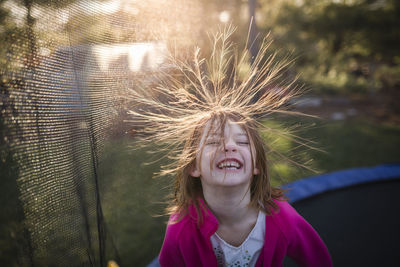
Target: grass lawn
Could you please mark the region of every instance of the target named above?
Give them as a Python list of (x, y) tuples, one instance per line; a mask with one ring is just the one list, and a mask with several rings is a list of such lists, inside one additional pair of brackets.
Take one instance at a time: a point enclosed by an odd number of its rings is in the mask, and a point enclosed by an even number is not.
[[(144, 150), (133, 151), (129, 148), (130, 140), (122, 139), (110, 142), (106, 147), (104, 155), (100, 162), (99, 174), (101, 181), (104, 213), (108, 228), (121, 257), (123, 266), (145, 266), (157, 255), (161, 246), (164, 234), (166, 217), (155, 217), (163, 212), (165, 195), (169, 193), (169, 188), (173, 183), (172, 179), (164, 178), (152, 179), (152, 173), (158, 170), (160, 162), (149, 165), (143, 164), (151, 159)], [(308, 165), (322, 173), (353, 167), (372, 166), (384, 163), (400, 162), (400, 126), (388, 126), (375, 124), (365, 121), (314, 121), (309, 120), (300, 122), (305, 124), (314, 123), (313, 127), (308, 128), (296, 134), (317, 142), (316, 147), (324, 149), (325, 153), (313, 150), (296, 149), (296, 143), (276, 137), (272, 147), (282, 153), (302, 161), (310, 161)], [(281, 184), (317, 173), (292, 166), (277, 158), (272, 157), (272, 178), (274, 184)]]

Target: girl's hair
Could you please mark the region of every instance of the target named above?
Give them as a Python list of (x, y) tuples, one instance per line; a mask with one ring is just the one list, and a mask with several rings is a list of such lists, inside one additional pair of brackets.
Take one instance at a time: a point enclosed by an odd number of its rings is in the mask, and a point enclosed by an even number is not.
[(142, 85), (131, 89), (131, 98), (136, 106), (130, 111), (132, 124), (139, 125), (136, 132), (138, 144), (151, 145), (161, 145), (160, 149), (167, 151), (171, 163), (163, 166), (159, 174), (176, 177), (172, 204), (169, 208), (169, 213), (178, 213), (182, 216), (187, 213), (189, 205), (193, 203), (201, 220), (201, 200), (203, 196), (200, 179), (191, 179), (190, 172), (196, 161), (197, 152), (201, 151), (200, 140), (207, 124), (216, 122), (222, 131), (227, 120), (235, 121), (247, 132), (255, 150), (255, 164), (261, 173), (253, 177), (250, 188), (251, 198), (251, 205), (263, 210), (269, 215), (273, 208), (277, 208), (273, 200), (283, 197), (282, 190), (272, 187), (269, 180), (265, 146), (259, 132), (272, 132), (302, 146), (304, 140), (295, 136), (288, 131), (282, 131), (261, 123), (255, 119), (275, 114), (302, 115), (289, 109), (291, 100), (301, 92), (301, 88), (295, 86), (295, 78), (289, 75), (282, 75), (290, 62), (286, 60), (277, 60), (274, 53), (269, 53), (268, 48), (271, 43), (268, 36), (261, 42), (258, 54), (249, 62), (249, 50), (238, 51), (237, 46), (229, 40), (234, 31), (233, 27), (229, 26), (214, 35), (211, 53), (207, 59), (201, 56), (200, 49), (196, 48), (192, 57), (182, 60), (172, 55), (166, 67), (152, 81), (144, 80)]
[[(258, 175), (253, 175), (250, 186), (250, 206), (254, 207), (265, 212), (266, 214), (271, 215), (272, 211), (277, 211), (279, 209), (274, 200), (285, 199), (283, 189), (272, 187), (268, 173), (268, 169), (265, 144), (258, 131), (257, 123), (253, 120), (248, 120), (236, 112), (231, 112), (221, 111), (210, 114), (209, 118), (204, 118), (192, 131), (189, 138), (185, 142), (182, 154), (187, 156), (191, 155), (191, 162), (185, 161), (177, 172), (173, 197), (173, 203), (166, 209), (170, 215), (177, 214), (173, 223), (179, 222), (188, 212), (190, 205), (194, 205), (197, 215), (196, 217), (199, 224), (203, 222), (203, 213), (201, 209), (205, 212), (206, 208), (201, 205), (200, 199), (204, 200), (201, 182), (199, 178), (190, 176), (191, 170), (195, 167), (196, 161), (195, 155), (201, 155), (203, 148), (200, 141), (202, 136), (205, 134), (206, 138), (210, 133), (215, 131), (212, 125), (217, 125), (218, 129), (216, 132), (220, 133), (223, 141), (225, 123), (229, 121), (238, 123), (247, 134), (250, 142), (250, 148), (255, 150), (250, 153), (256, 157), (251, 162), (256, 164), (252, 168), (256, 167), (259, 171)], [(207, 129), (206, 124), (211, 126)]]

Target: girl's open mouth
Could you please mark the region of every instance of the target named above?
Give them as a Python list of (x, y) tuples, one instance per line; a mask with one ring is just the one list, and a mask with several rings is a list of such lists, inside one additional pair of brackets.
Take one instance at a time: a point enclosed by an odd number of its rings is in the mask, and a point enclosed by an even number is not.
[(233, 158), (229, 159), (225, 159), (217, 163), (217, 167), (220, 169), (234, 169), (234, 170), (242, 168), (243, 164), (238, 160)]

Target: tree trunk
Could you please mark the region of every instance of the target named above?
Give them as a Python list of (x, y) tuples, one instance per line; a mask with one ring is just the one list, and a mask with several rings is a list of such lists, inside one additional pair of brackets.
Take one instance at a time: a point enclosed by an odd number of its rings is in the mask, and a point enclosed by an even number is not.
[(255, 17), (256, 0), (248, 0), (249, 14), (249, 33), (248, 48), (250, 52), (251, 56), (251, 63), (253, 63), (259, 49), (257, 40), (256, 40), (258, 32), (256, 24)]
[(24, 6), (26, 7), (27, 11), (26, 19), (27, 29), (28, 47), (28, 51), (26, 51), (26, 67), (29, 69), (33, 69), (36, 64), (37, 55), (36, 38), (34, 33), (34, 29), (35, 20), (32, 16), (32, 7), (33, 1), (31, 0), (24, 0)]

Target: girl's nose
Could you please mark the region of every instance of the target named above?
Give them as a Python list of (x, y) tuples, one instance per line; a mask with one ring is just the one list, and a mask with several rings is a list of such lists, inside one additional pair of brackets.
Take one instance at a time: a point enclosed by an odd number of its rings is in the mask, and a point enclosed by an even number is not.
[(237, 152), (237, 148), (235, 143), (231, 141), (227, 141), (229, 142), (225, 144), (225, 152)]

